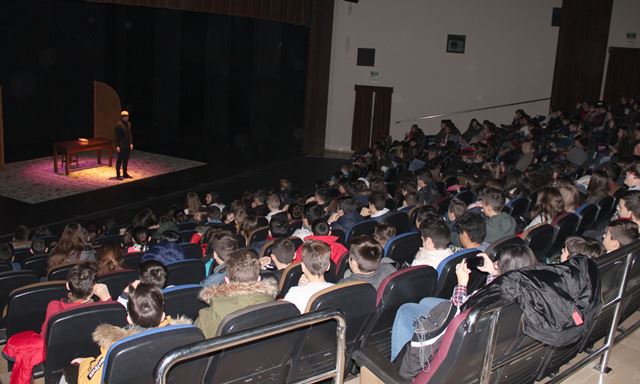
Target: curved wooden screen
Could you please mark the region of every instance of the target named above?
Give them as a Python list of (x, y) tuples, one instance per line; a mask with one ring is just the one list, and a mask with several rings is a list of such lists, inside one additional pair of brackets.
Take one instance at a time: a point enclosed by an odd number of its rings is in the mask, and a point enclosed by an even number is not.
[(115, 123), (119, 120), (119, 116), (121, 109), (121, 102), (119, 96), (113, 88), (107, 84), (99, 81), (94, 81), (94, 137), (107, 138), (112, 138)]

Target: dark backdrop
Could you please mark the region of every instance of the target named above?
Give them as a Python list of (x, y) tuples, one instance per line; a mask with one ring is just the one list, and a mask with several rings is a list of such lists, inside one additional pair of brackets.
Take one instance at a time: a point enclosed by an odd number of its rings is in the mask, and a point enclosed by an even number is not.
[(0, 44), (3, 59), (0, 63), (0, 80), (4, 93), (6, 159), (14, 161), (49, 155), (52, 141), (73, 139), (92, 135), (92, 80), (104, 81), (115, 89), (132, 115), (135, 144), (140, 149), (206, 161), (217, 161), (226, 158), (236, 161), (280, 158), (300, 153), (303, 136), (305, 85), (307, 76), (308, 28), (280, 22), (213, 14), (129, 6), (95, 4), (78, 1), (11, 0), (0, 2)]

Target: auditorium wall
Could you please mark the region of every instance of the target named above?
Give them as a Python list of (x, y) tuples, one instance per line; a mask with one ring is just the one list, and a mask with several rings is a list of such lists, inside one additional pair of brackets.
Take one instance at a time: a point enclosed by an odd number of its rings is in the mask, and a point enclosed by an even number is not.
[[(392, 106), (390, 134), (395, 138), (401, 138), (412, 123), (395, 124), (396, 120), (550, 97), (554, 70), (558, 28), (551, 26), (552, 8), (561, 6), (562, 0), (491, 0), (475, 1), (453, 0), (403, 0), (399, 1), (367, 0), (355, 4), (340, 0), (335, 0), (329, 98), (325, 147), (330, 150), (349, 150), (354, 103), (354, 84), (389, 86), (394, 88)], [(506, 107), (488, 111), (468, 113), (450, 117), (463, 131), (471, 118), (489, 119), (497, 123), (509, 123), (515, 109), (522, 108), (532, 115), (547, 114), (550, 102), (544, 101), (513, 107)], [(446, 53), (447, 34), (467, 35), (465, 54)], [(357, 48), (376, 48), (375, 67), (356, 66)], [(437, 132), (440, 118), (418, 123), (428, 133)], [(378, 72), (377, 78), (371, 76), (372, 71)]]

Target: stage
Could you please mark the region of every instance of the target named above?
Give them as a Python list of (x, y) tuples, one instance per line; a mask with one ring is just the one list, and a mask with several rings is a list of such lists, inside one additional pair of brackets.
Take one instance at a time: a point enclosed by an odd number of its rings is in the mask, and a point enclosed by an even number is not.
[(103, 166), (98, 164), (94, 153), (82, 153), (78, 155), (78, 164), (72, 163), (69, 168), (71, 172), (67, 177), (61, 168), (57, 174), (53, 171), (53, 159), (48, 157), (6, 164), (5, 168), (0, 171), (0, 196), (31, 204), (35, 204), (109, 187), (206, 165), (205, 163), (136, 150), (132, 153), (129, 165), (130, 174), (135, 178), (120, 180), (115, 179), (115, 155), (112, 168), (104, 164), (109, 161), (103, 158)]

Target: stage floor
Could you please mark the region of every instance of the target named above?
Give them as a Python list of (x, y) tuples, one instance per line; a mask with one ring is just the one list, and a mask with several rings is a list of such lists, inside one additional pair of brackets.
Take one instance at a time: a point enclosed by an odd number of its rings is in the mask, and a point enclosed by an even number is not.
[(117, 180), (115, 176), (115, 155), (112, 168), (108, 166), (108, 160), (103, 159), (103, 166), (98, 165), (95, 153), (81, 153), (78, 157), (79, 164), (72, 163), (69, 176), (64, 176), (64, 168), (60, 167), (57, 175), (53, 170), (53, 158), (49, 157), (6, 164), (5, 168), (0, 171), (0, 196), (31, 204), (35, 204), (47, 201), (140, 180), (206, 165), (205, 163), (136, 150), (132, 152), (129, 164), (129, 173), (134, 179)]

